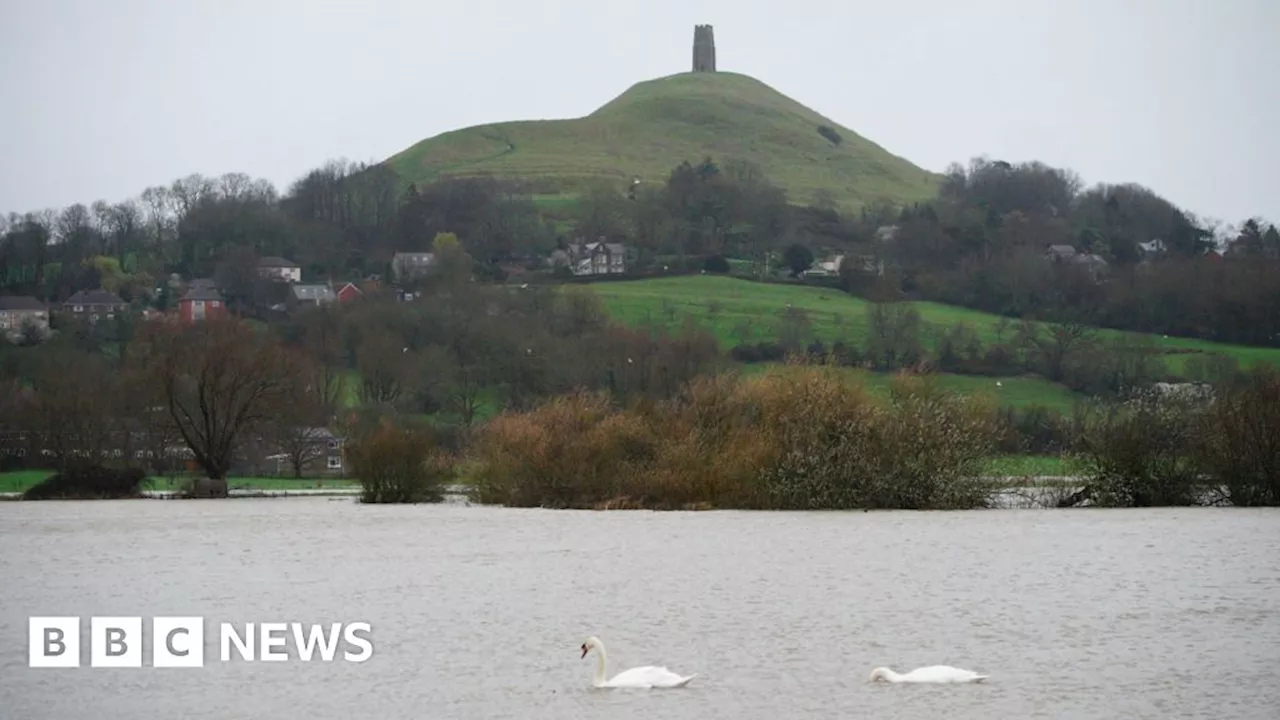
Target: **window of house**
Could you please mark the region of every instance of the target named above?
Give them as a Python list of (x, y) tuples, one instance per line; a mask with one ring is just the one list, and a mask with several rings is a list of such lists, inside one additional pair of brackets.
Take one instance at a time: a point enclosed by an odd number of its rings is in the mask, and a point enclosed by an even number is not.
[(342, 468), (341, 456), (332, 455), (327, 457), (327, 468), (331, 470), (337, 470)]
[(328, 447), (330, 450), (334, 450), (338, 449), (339, 445), (339, 441), (335, 439), (329, 439), (328, 442)]
[(73, 309), (73, 311), (79, 313), (79, 312), (83, 312), (84, 308), (82, 305), (75, 305)]

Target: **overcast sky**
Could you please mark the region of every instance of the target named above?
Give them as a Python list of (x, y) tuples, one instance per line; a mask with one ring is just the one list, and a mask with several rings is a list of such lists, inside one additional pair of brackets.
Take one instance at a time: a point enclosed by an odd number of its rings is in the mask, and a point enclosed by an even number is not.
[(1012, 162), (1035, 159), (1077, 170), (1087, 183), (1138, 181), (1196, 214), (1235, 223), (1253, 214), (1280, 220), (1280, 0), (791, 0), (784, 2), (737, 0), (530, 0), (0, 0), (0, 89), (0, 211), (24, 211), (103, 199), (116, 202), (180, 176), (238, 171), (269, 179), (280, 188), (331, 157), (378, 161), (428, 136), (477, 123), (586, 115), (637, 81), (689, 70), (694, 23), (714, 24), (719, 69), (749, 74), (928, 170), (983, 154)]

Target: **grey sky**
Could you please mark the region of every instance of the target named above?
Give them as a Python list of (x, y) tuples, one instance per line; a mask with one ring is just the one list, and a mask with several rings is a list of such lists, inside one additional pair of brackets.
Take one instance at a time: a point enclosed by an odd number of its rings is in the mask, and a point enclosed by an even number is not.
[(0, 81), (6, 104), (0, 115), (0, 211), (24, 211), (102, 199), (114, 202), (194, 172), (210, 175), (238, 171), (269, 179), (283, 191), (294, 178), (332, 157), (377, 161), (427, 136), (481, 122), (583, 116), (640, 80), (688, 70), (694, 23), (714, 24), (719, 68), (749, 74), (931, 171), (979, 154), (1014, 162), (1035, 159), (1077, 170), (1087, 183), (1132, 181), (1144, 184), (1194, 213), (1234, 223), (1255, 214), (1280, 222), (1280, 92), (1280, 3), (1275, 0), (788, 0), (648, 0), (644, 2), (473, 0), (0, 0)]

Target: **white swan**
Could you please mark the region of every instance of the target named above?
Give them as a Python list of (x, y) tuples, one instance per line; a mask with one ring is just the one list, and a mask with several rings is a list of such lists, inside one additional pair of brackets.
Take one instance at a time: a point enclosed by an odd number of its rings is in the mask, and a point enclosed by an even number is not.
[(672, 688), (683, 687), (696, 677), (698, 673), (685, 677), (672, 672), (665, 667), (645, 666), (633, 668), (618, 674), (611, 679), (606, 680), (607, 653), (604, 645), (599, 638), (591, 636), (581, 646), (582, 658), (586, 657), (587, 653), (594, 649), (598, 651), (598, 661), (593, 677), (593, 686), (599, 688)]
[(989, 675), (982, 675), (968, 670), (942, 665), (938, 665), (919, 668), (905, 674), (900, 674), (886, 667), (877, 667), (872, 671), (869, 682), (884, 681), (892, 683), (964, 683), (981, 682), (987, 679)]

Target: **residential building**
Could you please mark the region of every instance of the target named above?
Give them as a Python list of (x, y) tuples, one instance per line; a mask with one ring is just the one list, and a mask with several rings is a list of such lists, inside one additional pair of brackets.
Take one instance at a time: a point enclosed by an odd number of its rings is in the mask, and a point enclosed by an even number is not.
[(1078, 252), (1072, 245), (1058, 244), (1047, 245), (1044, 257), (1050, 261), (1065, 263), (1082, 267), (1096, 279), (1108, 268), (1108, 262), (1098, 254)]
[(340, 477), (345, 475), (343, 438), (323, 427), (298, 427), (287, 447), (281, 447), (265, 458), (269, 462), (268, 471), (273, 470), (280, 476), (290, 476), (294, 474), (293, 460), (300, 459), (302, 477)]
[(62, 310), (76, 317), (95, 322), (102, 318), (111, 319), (118, 312), (122, 312), (127, 308), (127, 304), (119, 296), (114, 293), (99, 289), (76, 292), (62, 304)]
[(575, 244), (568, 249), (571, 262), (570, 267), (574, 275), (587, 275), (620, 274), (626, 272), (625, 246), (620, 243), (610, 243), (603, 240), (595, 242)]
[(391, 263), (392, 278), (396, 282), (403, 282), (424, 277), (429, 271), (434, 262), (434, 254), (429, 252), (398, 252), (393, 255)]
[(178, 316), (181, 322), (186, 323), (196, 322), (215, 317), (224, 316), (227, 311), (225, 303), (221, 295), (217, 289), (204, 284), (196, 285), (194, 282), (178, 303)]
[(47, 306), (41, 301), (31, 296), (0, 296), (0, 331), (13, 339), (19, 338), (28, 324), (37, 328), (42, 335), (47, 334), (49, 327), (49, 315)]
[(835, 276), (839, 275), (841, 264), (845, 257), (843, 254), (835, 254), (815, 264), (801, 274), (807, 277), (820, 277)]
[(301, 282), (301, 268), (297, 263), (281, 257), (264, 257), (258, 261), (258, 272), (260, 277), (294, 283)]
[(327, 284), (295, 284), (290, 289), (288, 304), (292, 307), (314, 307), (335, 302), (337, 297), (332, 287)]
[(364, 297), (364, 293), (359, 286), (352, 282), (348, 282), (336, 291), (336, 297), (339, 302), (347, 302)]

